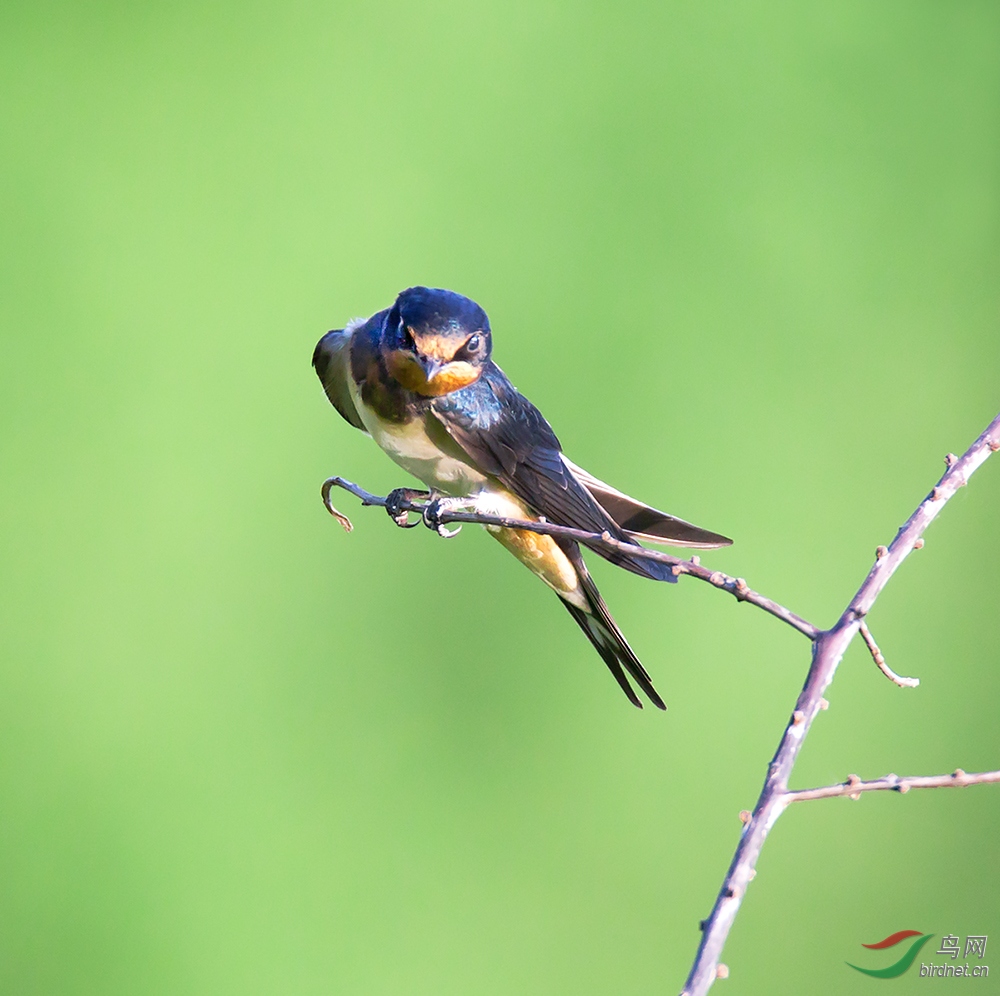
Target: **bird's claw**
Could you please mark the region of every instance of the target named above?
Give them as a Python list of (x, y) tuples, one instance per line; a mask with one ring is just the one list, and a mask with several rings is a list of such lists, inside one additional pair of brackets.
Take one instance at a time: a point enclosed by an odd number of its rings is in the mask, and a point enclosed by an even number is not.
[(442, 538), (451, 538), (457, 535), (461, 530), (461, 525), (449, 530), (440, 520), (441, 513), (449, 510), (452, 505), (447, 499), (435, 498), (426, 505), (422, 514), (423, 523), (429, 528), (434, 529)]
[(408, 518), (410, 510), (404, 507), (416, 497), (425, 497), (428, 493), (406, 488), (396, 488), (387, 495), (385, 505), (386, 512), (392, 518), (396, 525), (402, 528), (412, 528), (420, 524), (420, 520), (410, 522)]

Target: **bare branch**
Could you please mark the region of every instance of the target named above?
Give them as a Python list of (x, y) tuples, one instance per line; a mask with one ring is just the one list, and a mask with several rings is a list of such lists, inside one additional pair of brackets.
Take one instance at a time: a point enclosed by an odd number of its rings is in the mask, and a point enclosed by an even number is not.
[(886, 677), (901, 687), (918, 687), (921, 681), (917, 678), (898, 676), (887, 664), (865, 621), (861, 620), (859, 624), (859, 632), (870, 652), (876, 665)]
[[(350, 533), (354, 527), (349, 517), (338, 511), (332, 504), (330, 498), (331, 489), (335, 486), (344, 486), (345, 482), (340, 477), (332, 477), (324, 481), (321, 490), (321, 494), (324, 504), (328, 511), (340, 524), (346, 532)], [(367, 501), (362, 503), (369, 504)]]
[(729, 971), (719, 958), (770, 829), (791, 802), (881, 790), (904, 792), (911, 788), (951, 787), (1000, 781), (1000, 772), (900, 778), (893, 775), (866, 783), (853, 776), (840, 785), (790, 792), (787, 783), (805, 739), (818, 712), (828, 707), (825, 693), (850, 642), (860, 631), (876, 663), (887, 677), (903, 686), (916, 686), (919, 680), (897, 676), (887, 665), (864, 620), (885, 585), (911, 551), (923, 545), (922, 534), (951, 497), (992, 453), (1000, 449), (1000, 414), (961, 457), (947, 456), (945, 474), (898, 532), (889, 547), (880, 546), (869, 574), (834, 626), (824, 631), (748, 587), (744, 580), (702, 567), (697, 557), (687, 560), (616, 539), (608, 533), (596, 534), (544, 521), (530, 521), (448, 509), (435, 500), (414, 503), (411, 496), (418, 493), (399, 490), (386, 497), (377, 496), (342, 478), (332, 477), (323, 484), (322, 495), (327, 508), (349, 532), (352, 527), (349, 519), (333, 507), (329, 498), (333, 487), (341, 487), (361, 499), (363, 505), (385, 507), (398, 526), (411, 526), (406, 513), (417, 513), (427, 527), (437, 530), (445, 523), (475, 523), (529, 531), (574, 540), (598, 551), (624, 551), (672, 566), (675, 575), (689, 574), (765, 611), (807, 636), (812, 643), (812, 660), (807, 676), (773, 759), (754, 810), (740, 813), (744, 824), (740, 840), (709, 918), (702, 922), (702, 939), (682, 996), (704, 996), (717, 978), (725, 978)]
[(785, 794), (787, 803), (844, 796), (857, 800), (862, 792), (883, 791), (893, 791), (903, 794), (913, 789), (951, 788), (1000, 782), (1000, 770), (972, 773), (967, 773), (960, 768), (950, 774), (929, 776), (900, 776), (890, 774), (878, 779), (864, 781), (851, 774), (845, 782), (819, 788), (791, 791)]
[[(474, 512), (467, 512), (445, 509), (435, 510), (435, 502), (416, 502), (406, 499), (393, 501), (393, 495), (380, 497), (341, 477), (331, 477), (324, 482), (321, 492), (326, 509), (349, 531), (354, 528), (350, 520), (331, 504), (330, 495), (333, 487), (340, 487), (361, 499), (363, 505), (386, 507), (392, 512), (411, 512), (421, 515), (426, 525), (434, 529), (444, 523), (468, 523), (499, 526), (574, 540), (596, 551), (626, 551), (633, 554), (638, 550), (641, 556), (650, 560), (671, 565), (676, 576), (689, 575), (733, 595), (738, 601), (750, 603), (776, 617), (812, 640), (816, 639), (820, 632), (818, 628), (781, 605), (748, 587), (744, 579), (731, 576), (702, 566), (697, 556), (688, 560), (659, 551), (650, 550), (638, 544), (617, 540), (607, 532), (595, 533), (543, 521), (523, 520)], [(398, 525), (404, 524), (392, 515)]]
[(822, 707), (823, 697), (848, 646), (882, 589), (947, 501), (1000, 445), (1000, 418), (999, 414), (959, 460), (947, 461), (946, 473), (898, 532), (889, 548), (880, 549), (868, 576), (836, 624), (813, 640), (813, 659), (804, 685), (771, 763), (759, 799), (746, 825), (710, 916), (703, 924), (703, 932), (696, 959), (685, 985), (682, 996), (703, 996), (715, 981), (720, 955), (769, 831), (791, 800), (787, 783), (810, 726)]

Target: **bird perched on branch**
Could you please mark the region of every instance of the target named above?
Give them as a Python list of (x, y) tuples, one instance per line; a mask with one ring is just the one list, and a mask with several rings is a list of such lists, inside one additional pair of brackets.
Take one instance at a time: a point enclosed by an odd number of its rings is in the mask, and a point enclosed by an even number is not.
[[(390, 308), (327, 333), (316, 346), (312, 361), (330, 402), (349, 423), (368, 434), (398, 464), (427, 485), (435, 499), (476, 512), (525, 520), (546, 521), (609, 536), (636, 546), (636, 552), (596, 550), (608, 560), (640, 576), (662, 581), (677, 581), (669, 566), (642, 557), (637, 539), (702, 549), (729, 545), (731, 540), (654, 509), (597, 479), (564, 457), (558, 438), (537, 408), (517, 391), (492, 359), (492, 337), (488, 316), (476, 302), (448, 290), (413, 287), (402, 292)], [(629, 675), (655, 706), (665, 708), (647, 673), (610, 614), (585, 565), (577, 543), (523, 530), (486, 526), (487, 530), (554, 591), (600, 654), (627, 697), (637, 708), (643, 706), (625, 673)]]

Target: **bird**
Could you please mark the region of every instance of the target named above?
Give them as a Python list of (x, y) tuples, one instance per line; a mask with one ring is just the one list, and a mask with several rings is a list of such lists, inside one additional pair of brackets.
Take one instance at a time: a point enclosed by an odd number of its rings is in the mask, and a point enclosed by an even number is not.
[[(314, 350), (313, 365), (330, 403), (348, 423), (369, 435), (394, 462), (425, 484), (433, 498), (483, 514), (563, 525), (593, 533), (604, 533), (635, 548), (598, 549), (594, 552), (630, 572), (656, 581), (677, 581), (669, 565), (643, 557), (640, 540), (704, 549), (730, 545), (732, 540), (653, 508), (594, 477), (564, 455), (558, 437), (537, 407), (519, 393), (493, 359), (493, 333), (486, 312), (472, 299), (450, 290), (415, 286), (402, 291), (390, 307), (324, 334)], [(632, 705), (643, 708), (632, 681), (658, 709), (667, 709), (647, 672), (612, 617), (587, 568), (576, 541), (487, 524), (487, 531), (553, 590), (596, 649)]]

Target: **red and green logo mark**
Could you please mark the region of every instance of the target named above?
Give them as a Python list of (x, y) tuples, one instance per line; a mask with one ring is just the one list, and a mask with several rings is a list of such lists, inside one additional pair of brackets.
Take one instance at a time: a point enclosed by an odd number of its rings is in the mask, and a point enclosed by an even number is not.
[(912, 930), (902, 930), (894, 933), (876, 943), (861, 945), (866, 948), (876, 950), (881, 950), (893, 947), (910, 938), (915, 938), (900, 959), (887, 967), (879, 969), (870, 969), (860, 967), (851, 963), (846, 964), (858, 971), (871, 977), (887, 979), (899, 977), (911, 967), (921, 949), (934, 935)]

